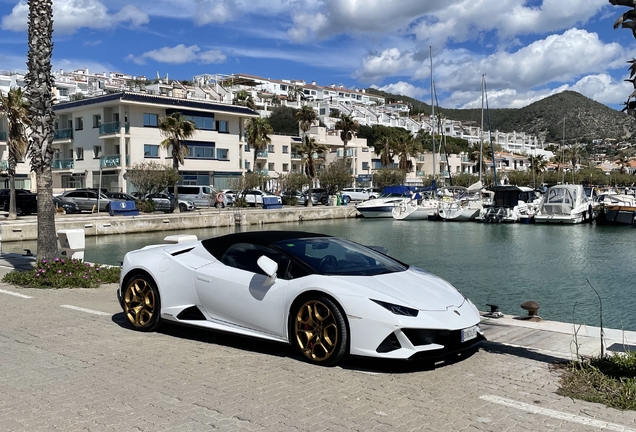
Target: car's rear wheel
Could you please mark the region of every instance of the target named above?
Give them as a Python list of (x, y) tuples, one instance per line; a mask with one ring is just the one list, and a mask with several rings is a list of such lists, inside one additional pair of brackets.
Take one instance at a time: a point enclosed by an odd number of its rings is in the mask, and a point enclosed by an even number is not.
[(160, 321), (160, 299), (158, 290), (155, 283), (149, 276), (142, 274), (138, 274), (131, 277), (125, 285), (122, 296), (122, 306), (127, 319), (134, 328), (141, 331), (153, 331), (158, 328)]
[(315, 296), (303, 300), (299, 307), (294, 311), (293, 332), (293, 338), (292, 342), (310, 362), (322, 365), (331, 365), (337, 363), (346, 354), (348, 342), (348, 332), (344, 317), (339, 307), (331, 299), (321, 296)]
[(321, 204), (322, 204), (326, 206), (328, 203), (328, 198), (326, 197), (324, 197), (320, 199)]

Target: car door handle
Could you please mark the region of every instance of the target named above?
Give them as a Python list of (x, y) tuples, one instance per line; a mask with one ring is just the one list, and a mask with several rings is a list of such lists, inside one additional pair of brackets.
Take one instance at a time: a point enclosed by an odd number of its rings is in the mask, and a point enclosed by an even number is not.
[(211, 281), (212, 280), (208, 277), (200, 275), (197, 275), (196, 278), (198, 280), (204, 282), (210, 283)]

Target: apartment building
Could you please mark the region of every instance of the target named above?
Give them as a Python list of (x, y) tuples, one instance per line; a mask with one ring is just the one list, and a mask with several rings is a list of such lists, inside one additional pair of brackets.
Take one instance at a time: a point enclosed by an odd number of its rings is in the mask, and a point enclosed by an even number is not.
[(125, 172), (133, 164), (146, 161), (155, 161), (167, 164), (172, 164), (171, 150), (160, 146), (164, 138), (158, 128), (160, 118), (179, 112), (195, 123), (198, 128), (193, 137), (186, 142), (190, 153), (180, 168), (184, 184), (196, 184), (215, 185), (219, 188), (225, 187), (230, 179), (243, 174), (243, 161), (247, 159), (244, 148), (245, 121), (259, 115), (246, 107), (130, 92), (122, 92), (75, 101), (56, 104), (54, 109), (57, 116), (54, 145), (56, 152), (53, 164), (53, 186), (55, 191), (81, 187), (100, 187), (115, 191), (132, 192), (132, 186), (126, 181)]

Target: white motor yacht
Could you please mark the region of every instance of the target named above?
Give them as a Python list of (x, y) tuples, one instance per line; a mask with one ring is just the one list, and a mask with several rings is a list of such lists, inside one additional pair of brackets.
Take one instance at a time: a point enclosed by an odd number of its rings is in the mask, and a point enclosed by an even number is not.
[(557, 185), (549, 188), (545, 194), (538, 211), (534, 218), (536, 223), (551, 223), (576, 224), (584, 222), (593, 218), (593, 204), (582, 185)]
[(395, 206), (406, 201), (410, 201), (410, 189), (403, 186), (391, 186), (384, 189), (382, 193), (378, 198), (367, 200), (356, 205), (356, 208), (361, 215), (366, 218), (392, 218), (392, 211)]
[(497, 186), (493, 188), (494, 195), (492, 201), (484, 206), (477, 219), (484, 222), (495, 223), (514, 223), (519, 222), (528, 223), (532, 221), (535, 216), (541, 200), (540, 193), (531, 188), (507, 185), (505, 186)]

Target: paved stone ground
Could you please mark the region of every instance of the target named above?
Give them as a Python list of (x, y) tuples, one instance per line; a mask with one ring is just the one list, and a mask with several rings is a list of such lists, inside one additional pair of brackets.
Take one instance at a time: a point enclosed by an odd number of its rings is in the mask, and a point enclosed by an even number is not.
[[(636, 413), (613, 410), (597, 404), (571, 400), (557, 395), (558, 374), (549, 367), (554, 358), (520, 347), (508, 347), (489, 341), (474, 355), (438, 367), (409, 363), (387, 363), (354, 359), (334, 368), (316, 367), (305, 362), (287, 346), (168, 325), (156, 333), (139, 333), (128, 328), (115, 297), (115, 284), (92, 290), (79, 289), (51, 290), (20, 289), (0, 283), (0, 366), (0, 430), (17, 431), (338, 431), (564, 431), (636, 430)], [(68, 306), (102, 312), (95, 314)], [(18, 297), (7, 293), (15, 293), (32, 298)]]

